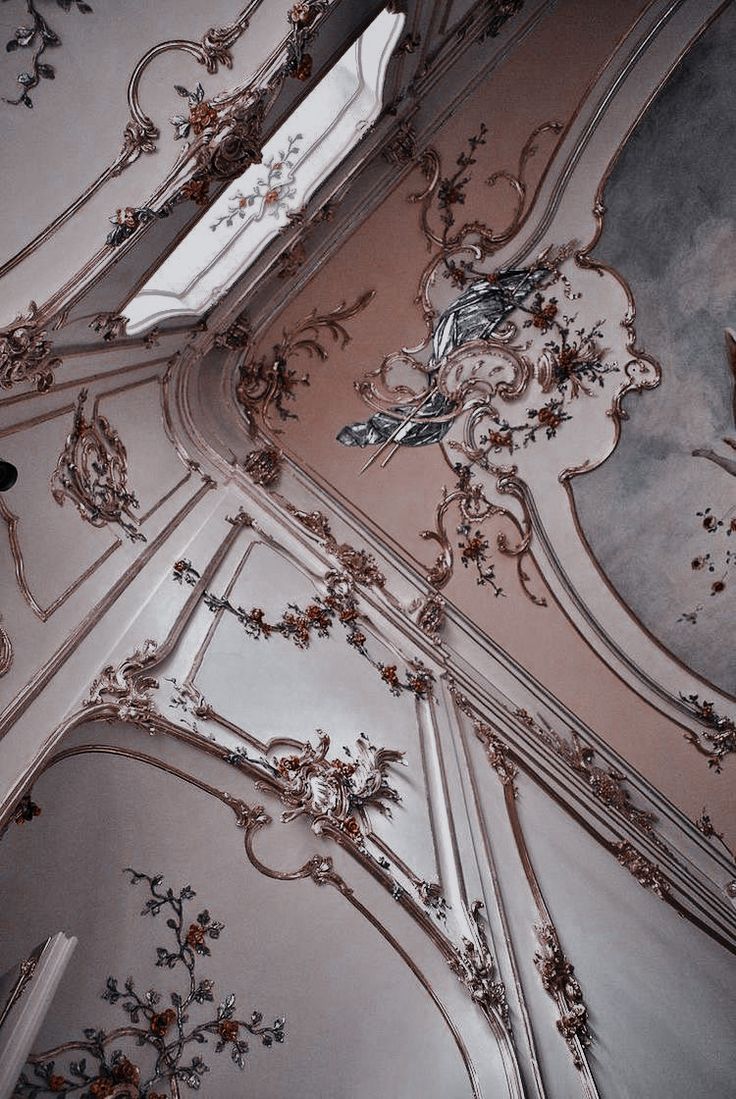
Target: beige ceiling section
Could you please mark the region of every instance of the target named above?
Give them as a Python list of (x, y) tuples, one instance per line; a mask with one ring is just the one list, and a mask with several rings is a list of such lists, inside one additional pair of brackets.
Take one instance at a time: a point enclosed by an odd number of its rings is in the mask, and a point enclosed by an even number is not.
[[(292, 398), (283, 400), (284, 420), (274, 404), (268, 411), (271, 438), (341, 495), (427, 574), (437, 556), (438, 544), (420, 533), (434, 530), (443, 485), (452, 491), (457, 479), (437, 446), (399, 449), (382, 469), (390, 448), (362, 474), (361, 469), (376, 451), (340, 447), (335, 438), (345, 425), (371, 415), (354, 388), (392, 352), (419, 343), (425, 334), (421, 311), (412, 298), (429, 253), (420, 226), (420, 207), (407, 199), (424, 187), (422, 173), (416, 169), (282, 312), (251, 358), (270, 362), (288, 332), (297, 341), (299, 324), (314, 311), (319, 317), (375, 289), (375, 297), (344, 323), (351, 340), (344, 348), (323, 336), (328, 358), (322, 363), (297, 353), (289, 364), (295, 375)], [(472, 540), (479, 525), (469, 519), (470, 533), (453, 534), (460, 520), (450, 508), (444, 525), (455, 543), (454, 571), (443, 591), (456, 606), (681, 805), (695, 818), (705, 802), (722, 816), (729, 812), (730, 794), (684, 740), (683, 731), (638, 699), (605, 664), (572, 626), (535, 568), (533, 553), (520, 559), (527, 579), (520, 583), (519, 560), (494, 551), (496, 534), (517, 538), (513, 524), (501, 519), (484, 523), (485, 562), (475, 559)], [(599, 70), (640, 13), (635, 6), (617, 8), (617, 20), (607, 18), (603, 28), (599, 9), (565, 4), (557, 8), (554, 38), (556, 54), (565, 58), (544, 83), (525, 80), (527, 71), (537, 71), (549, 46), (550, 29), (543, 24), (530, 34), (506, 65), (475, 92), (434, 140), (445, 174), (452, 174), (457, 156), (467, 150), (466, 140), (486, 122), (489, 128), (470, 168), (472, 182), (453, 211), (459, 222), (481, 219), (501, 234), (513, 215), (517, 194), (501, 179), (491, 188), (483, 182), (496, 171), (517, 173), (519, 158), (531, 132), (547, 123), (561, 123), (563, 132), (545, 128), (534, 141), (537, 152), (526, 161), (524, 210), (528, 210), (537, 187), (550, 189), (543, 172), (572, 123)], [(443, 296), (459, 293), (449, 280), (438, 279)], [(479, 583), (492, 561), (493, 579)], [(653, 19), (647, 23), (637, 31), (644, 39)], [(698, 771), (697, 787), (692, 787), (692, 770)], [(308, 373), (309, 387), (298, 383)]]

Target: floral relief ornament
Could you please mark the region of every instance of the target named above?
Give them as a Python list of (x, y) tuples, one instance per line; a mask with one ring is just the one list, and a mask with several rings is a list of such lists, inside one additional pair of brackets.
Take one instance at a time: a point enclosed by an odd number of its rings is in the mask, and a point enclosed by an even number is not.
[(386, 748), (377, 748), (363, 736), (359, 737), (354, 751), (343, 747), (345, 759), (327, 759), (332, 739), (320, 730), (316, 748), (308, 742), (300, 754), (275, 758), (270, 768), (280, 781), (279, 796), (288, 809), (281, 815), (285, 824), (304, 814), (310, 817), (315, 833), (320, 834), (326, 825), (331, 825), (362, 843), (361, 812), (372, 807), (385, 816), (391, 816), (390, 803), (398, 803), (402, 798), (388, 780), (388, 770), (393, 763), (403, 762), (404, 752)]
[[(432, 672), (418, 659), (410, 661), (403, 674), (399, 672), (397, 664), (388, 664), (375, 658), (368, 649), (367, 636), (363, 629), (352, 577), (345, 573), (331, 572), (326, 575), (327, 595), (316, 596), (303, 608), (296, 604), (289, 604), (278, 620), (270, 622), (263, 609), (255, 607), (249, 610), (233, 604), (230, 600), (207, 591), (202, 594), (203, 604), (214, 613), (225, 611), (237, 619), (249, 637), (259, 640), (268, 640), (276, 633), (291, 641), (300, 649), (308, 649), (314, 637), (329, 638), (336, 620), (344, 628), (347, 643), (374, 667), (381, 679), (396, 698), (407, 692), (420, 700), (431, 697), (434, 678)], [(181, 559), (173, 565), (173, 578), (179, 583), (194, 586), (202, 576), (189, 560)]]
[(43, 322), (38, 306), (32, 300), (27, 314), (17, 317), (13, 324), (0, 331), (0, 386), (4, 389), (12, 389), (15, 385), (25, 382), (33, 383), (39, 392), (45, 392), (52, 386), (54, 379), (53, 371), (62, 365), (60, 358), (53, 355), (53, 345), (43, 328)]
[[(228, 1052), (235, 1067), (245, 1070), (249, 1048), (245, 1035), (257, 1038), (266, 1048), (284, 1041), (284, 1019), (277, 1019), (270, 1025), (264, 1025), (261, 1013), (254, 1010), (248, 1020), (236, 1018), (237, 1000), (233, 993), (224, 997), (210, 1016), (196, 1023), (193, 1018), (216, 1000), (214, 982), (199, 977), (196, 971), (200, 959), (211, 955), (211, 943), (218, 942), (225, 927), (204, 909), (193, 919), (186, 915), (186, 904), (197, 895), (188, 883), (176, 894), (161, 875), (151, 876), (126, 867), (132, 885), (146, 884), (149, 894), (140, 915), (155, 918), (163, 912), (174, 943), (156, 948), (156, 967), (183, 975), (184, 990), (169, 992), (169, 1006), (164, 1007), (164, 994), (152, 988), (141, 995), (132, 977), (128, 977), (121, 988), (117, 978), (108, 975), (102, 999), (121, 1008), (129, 1022), (111, 1033), (93, 1027), (84, 1029), (84, 1037), (31, 1056), (13, 1091), (13, 1099), (28, 1099), (55, 1094), (78, 1095), (80, 1099), (162, 1099), (179, 1094), (179, 1084), (199, 1091), (210, 1068), (199, 1053), (192, 1055), (188, 1047), (200, 1048), (214, 1041), (214, 1053)], [(133, 1061), (117, 1044), (124, 1040), (135, 1040), (138, 1050)], [(57, 1058), (76, 1052), (83, 1055), (61, 1068)]]

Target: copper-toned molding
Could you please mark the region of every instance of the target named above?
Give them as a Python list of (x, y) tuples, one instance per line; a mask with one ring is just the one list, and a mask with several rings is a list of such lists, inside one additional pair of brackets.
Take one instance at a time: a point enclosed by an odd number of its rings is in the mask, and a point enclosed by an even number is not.
[(46, 391), (53, 385), (54, 371), (62, 365), (61, 359), (53, 354), (53, 345), (45, 330), (45, 322), (36, 303), (32, 301), (27, 314), (20, 316), (8, 327), (0, 330), (0, 387), (7, 390), (21, 383), (30, 383), (40, 392)]
[(91, 420), (85, 418), (84, 407), (88, 394), (87, 389), (82, 389), (77, 400), (73, 425), (50, 481), (51, 495), (60, 506), (66, 498), (71, 499), (83, 519), (95, 527), (118, 525), (132, 541), (146, 541), (133, 510), (139, 507), (137, 497), (127, 489), (127, 452), (118, 434), (106, 418), (98, 413), (96, 401)]
[(628, 841), (620, 841), (612, 845), (612, 850), (617, 860), (639, 883), (642, 887), (652, 891), (662, 899), (667, 899), (670, 892), (670, 884), (658, 865), (652, 862), (644, 856)]

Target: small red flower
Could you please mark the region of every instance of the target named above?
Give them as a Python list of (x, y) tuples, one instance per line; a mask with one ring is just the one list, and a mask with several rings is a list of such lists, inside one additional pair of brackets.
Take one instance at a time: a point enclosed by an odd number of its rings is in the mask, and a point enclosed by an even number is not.
[(150, 1027), (151, 1033), (158, 1037), (164, 1037), (169, 1029), (176, 1019), (176, 1013), (171, 1007), (162, 1012), (152, 1015), (150, 1022)]
[(313, 60), (310, 54), (304, 54), (302, 59), (293, 71), (293, 76), (300, 81), (305, 81), (309, 79), (312, 72)]
[(237, 1038), (239, 1030), (239, 1025), (237, 1021), (233, 1020), (223, 1020), (219, 1023), (218, 1032), (223, 1041), (228, 1042), (234, 1042)]

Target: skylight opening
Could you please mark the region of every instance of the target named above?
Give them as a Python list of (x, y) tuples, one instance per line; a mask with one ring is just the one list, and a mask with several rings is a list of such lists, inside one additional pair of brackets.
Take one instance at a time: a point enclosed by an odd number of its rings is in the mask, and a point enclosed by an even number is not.
[(121, 312), (128, 318), (127, 333), (136, 336), (159, 322), (181, 315), (197, 316), (205, 311), (229, 289), (289, 221), (289, 214), (302, 209), (322, 182), (338, 167), (379, 115), (387, 66), (402, 29), (405, 15), (383, 11), (353, 44), (264, 146), (262, 163), (251, 167), (230, 184)]

